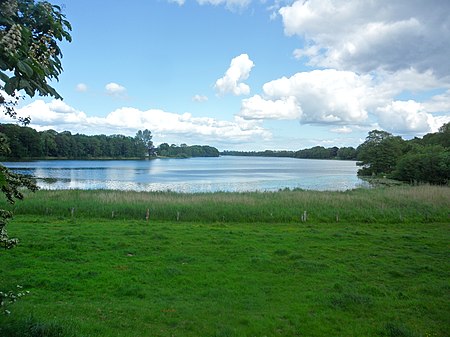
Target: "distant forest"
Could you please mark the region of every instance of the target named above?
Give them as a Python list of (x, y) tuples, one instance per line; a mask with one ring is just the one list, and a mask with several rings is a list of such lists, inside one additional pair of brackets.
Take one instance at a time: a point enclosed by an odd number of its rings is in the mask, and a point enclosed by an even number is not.
[(220, 154), (218, 150), (214, 147), (203, 145), (202, 146), (198, 145), (189, 146), (185, 144), (178, 146), (174, 144), (170, 145), (170, 147), (168, 143), (163, 143), (155, 149), (158, 156), (163, 157), (181, 158), (200, 157), (218, 157)]
[(327, 148), (320, 146), (316, 146), (311, 148), (294, 151), (278, 151), (268, 150), (256, 152), (254, 151), (249, 152), (241, 151), (222, 151), (220, 155), (243, 156), (275, 157), (286, 157), (306, 159), (328, 159), (351, 160), (357, 160), (357, 152), (355, 148), (351, 147), (341, 147), (343, 148), (333, 147)]
[(32, 128), (13, 124), (0, 124), (0, 137), (4, 137), (8, 141), (10, 149), (9, 153), (3, 156), (4, 159), (18, 160), (25, 159), (54, 158), (68, 159), (115, 158), (141, 158), (154, 156), (183, 158), (196, 157), (215, 157), (219, 156), (219, 152), (215, 147), (197, 145), (189, 146), (185, 144), (178, 146), (174, 144), (171, 145), (164, 143), (155, 148), (153, 145), (151, 132), (147, 130), (142, 131), (138, 131), (135, 137), (120, 135), (95, 135), (91, 136), (80, 134), (73, 134), (69, 131), (59, 132), (52, 130), (41, 131), (39, 132)]

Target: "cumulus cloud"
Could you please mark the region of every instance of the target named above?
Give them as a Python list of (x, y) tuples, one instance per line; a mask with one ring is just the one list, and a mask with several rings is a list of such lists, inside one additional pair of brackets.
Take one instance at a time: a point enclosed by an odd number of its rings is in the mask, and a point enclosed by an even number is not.
[(413, 82), (420, 80), (424, 87), (433, 88), (437, 84), (430, 74), (425, 73), (421, 74), (411, 71), (398, 72), (395, 76), (387, 78), (382, 76), (360, 75), (350, 71), (340, 71), (332, 69), (327, 69), (298, 73), (290, 77), (285, 77), (263, 84), (264, 97), (257, 95), (242, 101), (240, 116), (248, 120), (277, 119), (299, 120), (303, 124), (320, 124), (337, 125), (329, 130), (336, 133), (348, 133), (353, 132), (351, 126), (355, 127), (371, 125), (375, 120), (379, 126), (391, 132), (402, 134), (424, 134), (428, 132), (436, 132), (441, 125), (450, 120), (448, 112), (450, 108), (450, 90), (432, 97), (424, 102), (394, 100), (395, 96), (401, 93), (395, 84), (401, 82), (404, 89), (415, 90), (418, 84)]
[(75, 90), (78, 92), (86, 92), (88, 89), (87, 85), (84, 83), (80, 83), (76, 85)]
[(441, 113), (445, 112), (449, 113), (450, 111), (450, 90), (445, 91), (447, 92), (433, 96), (429, 101), (425, 102), (424, 101), (424, 106), (427, 111), (430, 112), (437, 112)]
[(295, 97), (291, 96), (282, 98), (277, 100), (264, 100), (260, 95), (256, 95), (248, 99), (244, 99), (242, 102), (241, 110), (239, 115), (245, 119), (264, 119), (291, 120), (300, 118), (302, 112), (301, 108), (298, 104)]
[(282, 7), (279, 11), (283, 21), (285, 33), (289, 35), (297, 35), (306, 39), (308, 45), (294, 52), (297, 57), (307, 56), (311, 65), (364, 72), (368, 72), (379, 69), (390, 71), (413, 68), (420, 72), (431, 70), (438, 78), (449, 76), (448, 56), (450, 52), (450, 31), (449, 27), (450, 23), (450, 2), (438, 0), (423, 1), (417, 0), (405, 0), (389, 1), (385, 0), (367, 1), (351, 0), (347, 1), (333, 0), (298, 0), (288, 6)]
[(406, 101), (395, 101), (387, 105), (388, 106), (378, 108), (377, 111), (380, 126), (389, 131), (395, 131), (403, 134), (414, 133), (418, 133), (437, 132), (439, 127), (443, 124), (450, 121), (450, 116), (434, 116), (426, 111), (424, 104), (411, 100)]
[(264, 84), (263, 90), (267, 99), (263, 101), (260, 96), (255, 96), (248, 100), (243, 101), (241, 112), (245, 117), (258, 119), (262, 117), (261, 110), (264, 103), (264, 114), (273, 119), (295, 119), (300, 118), (301, 123), (329, 123), (333, 124), (362, 123), (368, 118), (368, 108), (373, 105), (376, 100), (380, 99), (371, 86), (371, 76), (359, 76), (355, 73), (329, 69), (298, 73), (289, 78), (285, 77)]
[(126, 88), (116, 83), (112, 82), (105, 85), (105, 89), (107, 94), (113, 96), (121, 96), (125, 94), (126, 92)]
[[(237, 143), (271, 138), (271, 133), (262, 127), (260, 122), (254, 121), (247, 121), (240, 117), (235, 117), (233, 121), (225, 121), (207, 117), (195, 117), (188, 113), (180, 114), (165, 111), (158, 109), (142, 110), (126, 107), (112, 111), (105, 117), (90, 117), (85, 113), (74, 108), (59, 100), (54, 100), (48, 103), (41, 100), (37, 100), (18, 110), (19, 115), (31, 116), (32, 126), (39, 130), (48, 129), (53, 129), (57, 131), (62, 131), (66, 130), (80, 132), (91, 133), (94, 129), (96, 134), (102, 133), (109, 134), (119, 133), (129, 135), (134, 135), (138, 129), (149, 129), (157, 137), (171, 141), (175, 138), (184, 139), (201, 139), (210, 144), (219, 142), (226, 143)], [(6, 120), (6, 117), (0, 116), (0, 120)]]
[(254, 64), (247, 54), (242, 54), (232, 59), (230, 66), (223, 77), (217, 80), (215, 84), (215, 88), (220, 95), (224, 95), (230, 93), (237, 96), (242, 95), (248, 95), (250, 92), (250, 87), (246, 84), (241, 81), (248, 79), (251, 70), (254, 66)]
[(192, 101), (201, 103), (204, 102), (208, 101), (208, 97), (204, 95), (201, 95), (197, 94), (192, 97)]

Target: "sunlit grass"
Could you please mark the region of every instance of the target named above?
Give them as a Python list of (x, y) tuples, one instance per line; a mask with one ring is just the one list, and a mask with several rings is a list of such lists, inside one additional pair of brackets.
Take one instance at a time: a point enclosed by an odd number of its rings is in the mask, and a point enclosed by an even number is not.
[[(14, 219), (9, 226), (9, 233), (20, 238), (21, 244), (12, 250), (1, 252), (0, 290), (14, 289), (18, 283), (31, 293), (9, 308), (13, 314), (0, 317), (0, 336), (25, 336), (24, 331), (36, 331), (31, 336), (284, 336), (448, 336), (450, 309), (448, 302), (450, 272), (449, 257), (450, 228), (449, 223), (450, 197), (448, 188), (431, 186), (404, 187), (338, 192), (286, 191), (275, 193), (224, 193), (202, 194), (150, 193), (106, 191), (43, 191), (26, 195), (25, 201), (17, 204)], [(300, 220), (305, 209), (309, 213), (306, 223)], [(150, 219), (145, 221), (146, 209), (150, 209)]]

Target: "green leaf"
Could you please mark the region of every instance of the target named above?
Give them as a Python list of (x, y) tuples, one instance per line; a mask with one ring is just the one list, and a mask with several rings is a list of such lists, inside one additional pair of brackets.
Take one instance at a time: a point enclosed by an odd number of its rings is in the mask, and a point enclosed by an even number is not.
[(50, 86), (47, 85), (47, 94), (48, 94), (56, 98), (57, 99), (62, 99), (62, 97), (58, 94), (56, 90)]
[(15, 77), (11, 77), (5, 84), (4, 89), (7, 94), (10, 95), (14, 94), (15, 90), (18, 88), (19, 82), (19, 78), (14, 76)]
[(0, 188), (6, 186), (7, 182), (6, 179), (6, 177), (3, 171), (0, 171)]
[(21, 61), (20, 59), (17, 63), (17, 66), (20, 71), (25, 74), (29, 77), (31, 77), (33, 74), (33, 69), (28, 65), (26, 61)]
[(28, 80), (22, 79), (20, 81), (20, 89), (24, 89), (29, 96), (32, 97), (34, 96), (35, 92), (31, 84)]
[(9, 76), (8, 76), (4, 73), (1, 71), (0, 72), (0, 80), (4, 82), (5, 83), (9, 80)]
[(0, 69), (4, 70), (8, 70), (9, 68), (8, 64), (2, 59), (0, 59)]

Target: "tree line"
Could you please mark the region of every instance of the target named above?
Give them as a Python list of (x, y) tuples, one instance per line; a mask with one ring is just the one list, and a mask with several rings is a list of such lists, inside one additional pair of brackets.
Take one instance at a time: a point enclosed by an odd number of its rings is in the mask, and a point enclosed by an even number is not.
[(0, 124), (0, 137), (4, 137), (9, 144), (9, 151), (2, 153), (4, 159), (61, 158), (83, 159), (98, 158), (139, 158), (157, 156), (184, 158), (195, 157), (206, 157), (219, 156), (219, 151), (214, 147), (197, 145), (189, 146), (185, 144), (178, 145), (164, 143), (157, 147), (153, 145), (151, 132), (147, 130), (137, 132), (135, 137), (126, 136), (118, 134), (114, 135), (95, 135), (73, 134), (68, 131), (58, 132), (54, 130), (38, 131), (32, 128), (15, 124)]
[(437, 133), (430, 133), (421, 138), (416, 138), (409, 140), (403, 140), (400, 136), (395, 136), (385, 131), (374, 130), (369, 133), (364, 143), (357, 147), (357, 164), (361, 167), (357, 174), (361, 176), (384, 176), (401, 181), (414, 182), (423, 182), (435, 184), (448, 184), (450, 180), (450, 122), (442, 126)]
[(4, 156), (9, 159), (44, 158), (125, 158), (140, 157), (144, 156), (146, 152), (146, 148), (144, 143), (135, 138), (121, 135), (101, 135), (89, 136), (81, 134), (73, 134), (69, 131), (57, 132), (53, 130), (48, 130), (39, 132), (32, 128), (21, 126), (14, 124), (0, 124), (0, 132), (5, 135), (9, 143), (10, 148), (10, 152)]
[(225, 151), (221, 152), (222, 155), (245, 156), (273, 157), (285, 157), (305, 159), (328, 159), (351, 160), (356, 160), (357, 156), (357, 152), (355, 148), (351, 147), (341, 147), (343, 148), (334, 147), (326, 148), (322, 146), (316, 146), (311, 148), (294, 151), (289, 151), (285, 150), (279, 151), (268, 150), (262, 151)]
[(201, 146), (202, 145), (197, 145), (189, 146), (185, 144), (178, 146), (174, 144), (170, 145), (170, 147), (168, 143), (163, 143), (157, 147), (156, 150), (157, 155), (163, 157), (185, 158), (196, 157), (218, 157), (220, 154), (217, 148), (205, 145)]

